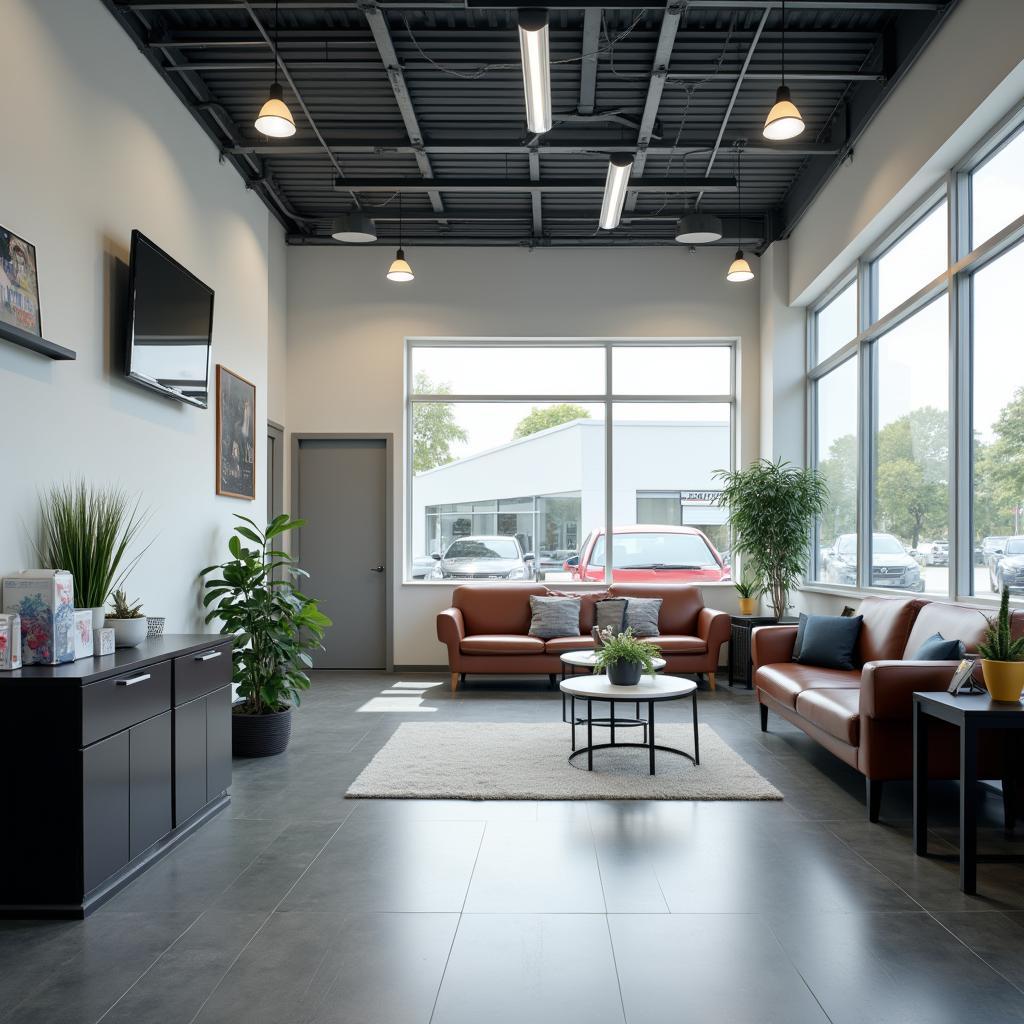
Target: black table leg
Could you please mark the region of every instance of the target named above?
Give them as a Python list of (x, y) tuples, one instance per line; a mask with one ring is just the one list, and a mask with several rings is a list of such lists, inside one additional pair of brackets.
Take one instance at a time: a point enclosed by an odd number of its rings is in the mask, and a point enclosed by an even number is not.
[(609, 701), (610, 707), (610, 742), (614, 744), (615, 742), (615, 701)]
[(692, 712), (695, 756), (694, 761), (695, 766), (700, 765), (699, 750), (699, 738), (698, 721), (697, 698), (697, 692), (692, 693)]
[(921, 856), (927, 855), (928, 836), (928, 717), (925, 713), (921, 704), (915, 701), (913, 723), (914, 765), (913, 824), (913, 838), (915, 853)]
[(969, 717), (961, 726), (960, 738), (960, 889), (965, 893), (973, 895), (976, 891), (977, 850), (977, 831), (976, 808), (977, 793), (976, 774), (977, 734)]
[(576, 749), (576, 725), (575, 700), (575, 695), (571, 696), (570, 710), (572, 737), (571, 747), (574, 752)]
[(588, 716), (587, 723), (588, 764), (588, 771), (592, 771), (593, 765), (593, 747), (592, 724), (592, 701), (588, 698), (587, 705)]
[(648, 701), (648, 735), (649, 765), (650, 775), (655, 775), (655, 731), (654, 733), (655, 722), (654, 701)]

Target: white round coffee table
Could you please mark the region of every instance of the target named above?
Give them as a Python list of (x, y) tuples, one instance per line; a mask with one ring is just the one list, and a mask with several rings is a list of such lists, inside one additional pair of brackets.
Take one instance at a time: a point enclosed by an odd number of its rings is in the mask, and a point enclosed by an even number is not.
[[(649, 753), (649, 769), (651, 776), (655, 774), (655, 750), (677, 754), (688, 759), (695, 765), (699, 765), (699, 748), (697, 702), (697, 685), (694, 681), (680, 677), (657, 675), (644, 675), (636, 686), (622, 686), (611, 684), (606, 675), (572, 676), (560, 684), (561, 691), (572, 698), (572, 752), (569, 757), (570, 764), (581, 754), (587, 753), (587, 771), (593, 771), (593, 752), (597, 750), (620, 747), (647, 749)], [(691, 696), (694, 743), (694, 751), (692, 755), (682, 750), (657, 744), (655, 738), (655, 703), (680, 699)], [(577, 750), (575, 704), (576, 698), (587, 702), (587, 745)], [(615, 702), (644, 703), (648, 705), (647, 719), (618, 718), (615, 713)], [(645, 731), (645, 743), (616, 742), (616, 728), (644, 727)], [(593, 725), (606, 726), (610, 729), (610, 742), (594, 744), (593, 739)], [(609, 717), (594, 719), (593, 704), (596, 700), (610, 703)]]
[[(571, 668), (574, 675), (577, 669), (592, 671), (596, 663), (596, 651), (592, 649), (587, 649), (567, 652), (560, 655), (560, 660), (563, 666), (562, 675), (562, 682), (568, 677), (566, 667)], [(667, 664), (666, 659), (655, 656), (652, 660), (654, 671), (658, 672), (665, 668)], [(562, 721), (567, 723), (565, 693), (562, 693)], [(639, 719), (639, 703), (637, 703), (636, 715)], [(581, 719), (578, 724), (583, 724)]]

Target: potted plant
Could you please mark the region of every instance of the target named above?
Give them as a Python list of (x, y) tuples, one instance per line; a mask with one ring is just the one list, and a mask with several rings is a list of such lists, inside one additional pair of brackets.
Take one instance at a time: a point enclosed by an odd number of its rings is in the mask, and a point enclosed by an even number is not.
[(717, 504), (728, 508), (730, 524), (736, 538), (734, 548), (744, 556), (744, 574), (761, 593), (768, 594), (774, 616), (781, 619), (787, 609), (789, 592), (805, 574), (813, 523), (827, 508), (829, 493), (825, 479), (815, 470), (797, 468), (782, 460), (773, 462), (764, 458), (741, 471), (716, 471), (715, 476), (724, 484)]
[(1008, 586), (1003, 587), (998, 617), (990, 622), (984, 639), (979, 645), (984, 681), (993, 701), (1013, 703), (1019, 702), (1024, 688), (1024, 637), (1013, 640), (1011, 635), (1009, 603), (1010, 592)]
[(273, 540), (305, 524), (303, 520), (290, 520), (287, 515), (279, 515), (263, 530), (245, 516), (235, 515), (242, 521), (227, 544), (231, 558), (222, 564), (206, 567), (201, 575), (217, 574), (205, 582), (204, 607), (216, 604), (206, 617), (207, 623), (219, 618), (222, 633), (234, 636), (233, 678), (240, 701), (233, 706), (232, 726), (233, 752), (239, 756), (265, 756), (283, 752), (290, 738), (292, 708), (300, 703), (300, 693), (311, 685), (305, 670), (313, 665), (309, 652), (320, 648), (324, 630), (333, 623), (320, 611), (316, 600), (299, 592), (295, 582), (308, 575), (288, 553), (274, 548)]
[(148, 630), (148, 621), (142, 611), (141, 602), (129, 603), (124, 589), (117, 589), (112, 596), (112, 610), (106, 613), (105, 625), (115, 631), (115, 648), (133, 648), (138, 646), (146, 639)]
[(739, 595), (739, 611), (741, 615), (747, 616), (751, 616), (755, 614), (756, 606), (756, 602), (761, 593), (756, 584), (752, 582), (744, 580), (740, 580), (734, 584), (736, 590)]
[(140, 511), (138, 499), (133, 500), (121, 489), (96, 487), (82, 480), (53, 486), (41, 497), (42, 540), (36, 549), (45, 567), (66, 570), (72, 574), (76, 607), (92, 610), (94, 629), (104, 626), (106, 600), (136, 565), (146, 548), (126, 562), (126, 552), (146, 522), (148, 515)]
[(610, 628), (601, 634), (603, 643), (596, 651), (594, 673), (606, 672), (610, 684), (625, 686), (637, 685), (642, 675), (652, 675), (655, 671), (654, 658), (660, 654), (660, 649), (655, 645), (634, 636), (631, 629), (627, 628), (624, 632), (615, 634)]

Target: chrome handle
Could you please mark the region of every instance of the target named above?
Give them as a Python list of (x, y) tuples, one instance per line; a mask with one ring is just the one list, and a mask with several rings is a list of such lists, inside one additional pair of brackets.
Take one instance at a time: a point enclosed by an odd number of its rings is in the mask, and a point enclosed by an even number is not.
[(116, 680), (116, 685), (123, 686), (131, 686), (150, 679), (152, 675), (147, 673), (125, 679), (120, 679)]
[(211, 651), (204, 654), (195, 656), (194, 661), (205, 662), (221, 656), (223, 652), (221, 651)]
[(378, 565), (375, 567), (371, 567), (371, 571), (378, 573), (383, 573), (385, 569), (384, 565)]

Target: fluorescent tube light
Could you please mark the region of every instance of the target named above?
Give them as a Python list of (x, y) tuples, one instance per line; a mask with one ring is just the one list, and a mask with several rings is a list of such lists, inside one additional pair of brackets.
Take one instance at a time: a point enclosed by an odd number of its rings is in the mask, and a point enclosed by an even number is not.
[(615, 154), (610, 157), (600, 218), (600, 228), (613, 231), (619, 224), (633, 161), (632, 154)]
[(552, 128), (552, 118), (550, 78), (548, 11), (544, 10), (521, 9), (518, 13), (519, 36), (522, 62), (527, 126), (533, 134), (544, 134)]

